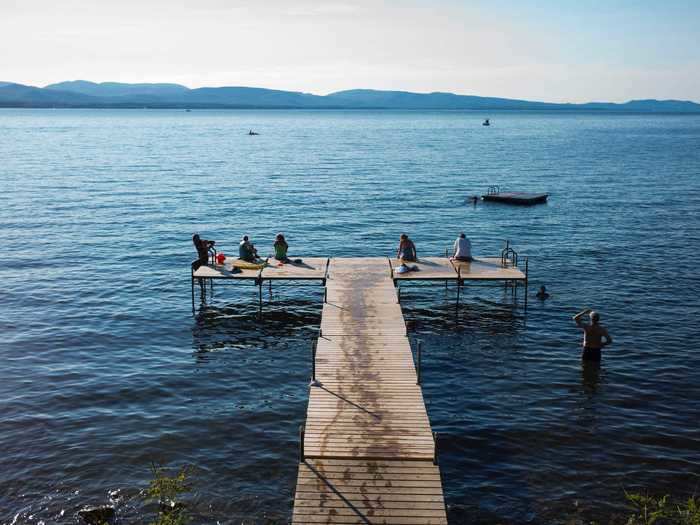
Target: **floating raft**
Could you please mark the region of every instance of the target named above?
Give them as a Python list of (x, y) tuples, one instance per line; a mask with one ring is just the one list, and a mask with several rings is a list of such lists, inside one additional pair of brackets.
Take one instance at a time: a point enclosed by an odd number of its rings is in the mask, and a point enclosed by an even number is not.
[(549, 194), (543, 193), (508, 192), (491, 192), (485, 195), (482, 195), (482, 200), (487, 201), (498, 202), (519, 205), (532, 205), (546, 202)]

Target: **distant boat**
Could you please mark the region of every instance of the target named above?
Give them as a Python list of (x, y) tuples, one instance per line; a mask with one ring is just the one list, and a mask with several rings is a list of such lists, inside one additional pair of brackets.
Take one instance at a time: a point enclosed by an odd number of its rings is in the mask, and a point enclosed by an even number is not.
[(544, 193), (507, 192), (504, 192), (500, 190), (499, 186), (490, 186), (486, 195), (482, 195), (482, 201), (489, 202), (487, 201), (519, 205), (533, 205), (547, 202), (548, 194)]
[(490, 126), (490, 121), (489, 119), (485, 119), (485, 121), (481, 124), (484, 126)]
[(184, 110), (187, 112), (191, 112), (191, 110), (189, 109)]
[(260, 134), (251, 130), (249, 130), (248, 135), (251, 136), (258, 135)]

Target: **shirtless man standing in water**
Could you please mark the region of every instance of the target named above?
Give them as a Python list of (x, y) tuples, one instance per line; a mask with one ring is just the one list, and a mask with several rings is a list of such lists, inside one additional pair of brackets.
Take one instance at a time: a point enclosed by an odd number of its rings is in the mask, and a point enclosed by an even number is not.
[[(612, 339), (609, 335), (607, 329), (603, 326), (599, 324), (600, 317), (598, 313), (590, 309), (586, 309), (572, 317), (576, 324), (584, 331), (582, 360), (601, 361), (601, 349), (606, 346), (612, 343)], [(590, 324), (582, 323), (582, 317), (589, 313), (590, 320)]]

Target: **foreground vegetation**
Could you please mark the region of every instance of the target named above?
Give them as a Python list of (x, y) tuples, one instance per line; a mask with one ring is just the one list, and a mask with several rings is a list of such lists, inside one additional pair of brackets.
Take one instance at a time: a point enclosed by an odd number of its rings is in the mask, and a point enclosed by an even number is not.
[(151, 465), (152, 479), (144, 494), (146, 502), (157, 503), (158, 507), (158, 513), (151, 525), (186, 525), (189, 519), (185, 504), (179, 498), (184, 494), (190, 492), (192, 488), (188, 481), (189, 467), (183, 467), (177, 471), (172, 473), (160, 465), (154, 463)]
[[(657, 496), (646, 493), (630, 492), (624, 491), (627, 509), (624, 514), (613, 517), (604, 522), (586, 522), (590, 525), (700, 525), (700, 498), (694, 495), (684, 500), (667, 495)], [(170, 469), (154, 463), (151, 467), (152, 478), (148, 486), (142, 493), (143, 500), (154, 507), (156, 512), (148, 525), (187, 525), (190, 519), (186, 504), (182, 499), (184, 495), (192, 491), (193, 487), (189, 480), (190, 468)], [(84, 520), (92, 524), (108, 525), (113, 519), (113, 515), (106, 519)], [(580, 519), (569, 523), (581, 524)]]
[(700, 525), (700, 498), (693, 496), (683, 501), (674, 500), (668, 495), (658, 497), (646, 494), (625, 492), (626, 499), (632, 513), (626, 521), (626, 525)]

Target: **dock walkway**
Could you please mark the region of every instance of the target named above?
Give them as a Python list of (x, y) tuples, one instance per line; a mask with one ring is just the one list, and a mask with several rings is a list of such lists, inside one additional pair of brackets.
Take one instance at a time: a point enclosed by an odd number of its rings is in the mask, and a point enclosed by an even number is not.
[(294, 506), (293, 523), (374, 524), (447, 524), (439, 467), (434, 464), (435, 444), (413, 361), (411, 349), (389, 262), (386, 258), (344, 258), (331, 260), (327, 273), (326, 294), (315, 360), (317, 386), (311, 386)]

